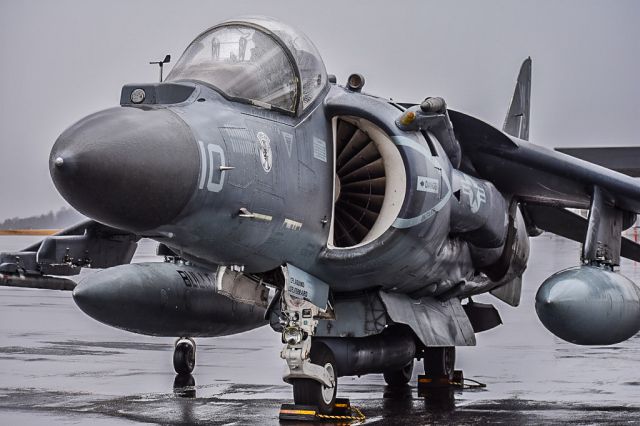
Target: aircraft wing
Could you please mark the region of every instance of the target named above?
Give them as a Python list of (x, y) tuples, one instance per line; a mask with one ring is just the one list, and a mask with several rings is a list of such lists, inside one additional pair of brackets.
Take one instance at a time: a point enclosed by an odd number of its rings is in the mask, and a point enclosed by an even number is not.
[(131, 233), (104, 225), (92, 220), (86, 220), (38, 242), (18, 252), (8, 252), (0, 253), (0, 285), (67, 290), (72, 290), (75, 285), (73, 281), (62, 278), (54, 278), (49, 275), (66, 276), (79, 274), (82, 268), (105, 268), (130, 262), (137, 247), (137, 242), (141, 237)]
[[(577, 242), (583, 243), (586, 239), (588, 228), (588, 220), (581, 216), (566, 209), (549, 206), (539, 205), (530, 205), (526, 204), (522, 206), (526, 218), (539, 229), (559, 235)], [(622, 237), (621, 241), (620, 256), (636, 261), (640, 263), (640, 245), (629, 239)]]
[(625, 238), (620, 239), (620, 231), (631, 227), (640, 211), (640, 181), (596, 164), (555, 151), (509, 135), (480, 120), (460, 112), (449, 110), (450, 117), (463, 152), (461, 170), (490, 181), (503, 193), (511, 195), (522, 202), (522, 208), (531, 236), (545, 230), (581, 242), (596, 240), (587, 238), (589, 224), (587, 220), (563, 209), (569, 208), (592, 209), (595, 192), (599, 194), (598, 211), (608, 210), (615, 215), (595, 219), (601, 232), (608, 227), (610, 236), (604, 238), (614, 246), (620, 244), (619, 255), (640, 262), (640, 245)]
[(491, 181), (502, 192), (516, 196), (520, 200), (535, 204), (586, 209), (590, 208), (591, 198), (595, 187), (599, 187), (606, 195), (615, 208), (627, 212), (640, 213), (640, 181), (609, 169), (508, 135), (482, 121), (468, 115), (450, 110), (449, 114), (463, 151), (463, 169), (477, 176)]
[(640, 177), (640, 147), (632, 146), (619, 146), (617, 147), (589, 147), (567, 148), (555, 148), (555, 150), (602, 166), (611, 169), (632, 177)]

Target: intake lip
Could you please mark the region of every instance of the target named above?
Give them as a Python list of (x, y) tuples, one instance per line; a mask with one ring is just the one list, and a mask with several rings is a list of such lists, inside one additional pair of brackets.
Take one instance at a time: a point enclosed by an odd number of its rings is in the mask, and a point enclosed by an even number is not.
[(173, 220), (184, 208), (196, 187), (200, 164), (198, 150), (193, 134), (185, 122), (168, 109), (146, 109), (126, 107), (118, 107), (99, 112), (83, 119), (63, 132), (53, 146), (49, 161), (50, 173), (57, 190), (73, 207), (90, 218), (115, 227), (136, 232), (154, 229)]

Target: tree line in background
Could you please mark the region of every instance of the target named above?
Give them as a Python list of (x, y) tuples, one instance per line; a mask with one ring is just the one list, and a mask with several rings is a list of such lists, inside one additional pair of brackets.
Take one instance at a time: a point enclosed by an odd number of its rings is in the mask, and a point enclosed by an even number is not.
[(84, 219), (82, 215), (70, 207), (63, 207), (56, 212), (52, 211), (38, 216), (34, 216), (23, 218), (16, 217), (7, 219), (0, 223), (0, 229), (62, 229), (78, 223)]

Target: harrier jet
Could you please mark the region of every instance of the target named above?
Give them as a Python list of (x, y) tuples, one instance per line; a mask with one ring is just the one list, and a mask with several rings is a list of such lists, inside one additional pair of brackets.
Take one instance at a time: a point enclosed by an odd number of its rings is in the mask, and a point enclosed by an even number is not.
[[(224, 22), (203, 32), (189, 45), (164, 82), (123, 86), (119, 106), (90, 115), (63, 131), (52, 148), (48, 167), (57, 190), (73, 207), (91, 219), (16, 253), (2, 253), (0, 271), (5, 285), (72, 290), (75, 303), (89, 316), (111, 326), (146, 335), (177, 337), (173, 361), (177, 373), (190, 374), (195, 364), (195, 338), (231, 335), (269, 324), (283, 342), (284, 381), (292, 385), (295, 403), (313, 405), (326, 414), (333, 409), (340, 376), (382, 373), (389, 385), (409, 382), (415, 359), (423, 360), (427, 377), (452, 377), (456, 346), (476, 345), (475, 334), (502, 323), (494, 306), (473, 302), (472, 296), (488, 293), (508, 305), (517, 306), (529, 253), (529, 239), (547, 231), (582, 242), (581, 264), (548, 277), (537, 292), (536, 309), (543, 324), (558, 337), (577, 344), (613, 344), (633, 336), (640, 327), (640, 289), (618, 272), (621, 256), (640, 261), (640, 246), (620, 236), (640, 211), (640, 184), (629, 176), (529, 143), (531, 59), (524, 61), (502, 131), (465, 113), (449, 109), (441, 97), (428, 97), (418, 104), (400, 103), (363, 92), (364, 77), (353, 73), (342, 86), (329, 74), (315, 46), (303, 33), (275, 20), (257, 17)], [(154, 239), (165, 262), (129, 264), (140, 238)], [(75, 275), (85, 268), (100, 269), (72, 281), (61, 276)], [(565, 208), (589, 209), (587, 219)]]

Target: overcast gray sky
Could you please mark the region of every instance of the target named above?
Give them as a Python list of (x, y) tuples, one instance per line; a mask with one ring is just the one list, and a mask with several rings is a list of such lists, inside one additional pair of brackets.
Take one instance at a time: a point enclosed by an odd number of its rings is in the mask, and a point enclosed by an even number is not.
[(64, 129), (87, 114), (117, 105), (123, 83), (156, 81), (158, 70), (147, 63), (170, 53), (176, 61), (189, 42), (203, 30), (223, 20), (245, 14), (269, 14), (301, 29), (315, 42), (329, 70), (342, 83), (351, 72), (361, 72), (366, 78), (365, 91), (402, 101), (418, 101), (427, 96), (444, 96), (450, 107), (470, 113), (500, 127), (510, 99), (520, 62), (529, 55), (533, 57), (533, 76), (531, 140), (545, 146), (577, 146), (636, 145), (640, 111), (640, 1), (347, 1), (198, 1), (64, 0), (60, 1), (4, 0), (0, 2), (0, 142), (3, 148), (0, 172), (0, 218), (39, 213), (65, 205), (50, 181), (47, 162), (51, 145)]

